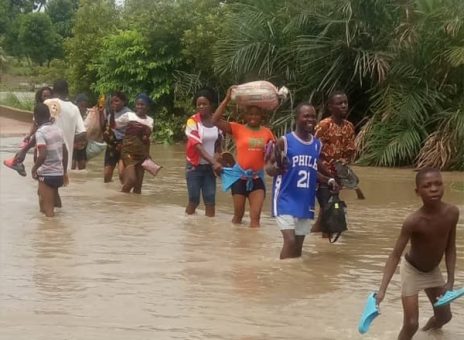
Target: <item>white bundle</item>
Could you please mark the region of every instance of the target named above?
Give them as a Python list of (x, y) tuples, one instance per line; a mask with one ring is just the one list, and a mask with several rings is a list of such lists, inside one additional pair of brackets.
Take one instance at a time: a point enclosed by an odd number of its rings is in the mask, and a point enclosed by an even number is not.
[(236, 101), (239, 106), (256, 106), (269, 111), (275, 110), (279, 105), (281, 101), (285, 100), (289, 92), (287, 88), (285, 87), (278, 89), (271, 83), (267, 81), (255, 81), (239, 85), (232, 90), (231, 99)]

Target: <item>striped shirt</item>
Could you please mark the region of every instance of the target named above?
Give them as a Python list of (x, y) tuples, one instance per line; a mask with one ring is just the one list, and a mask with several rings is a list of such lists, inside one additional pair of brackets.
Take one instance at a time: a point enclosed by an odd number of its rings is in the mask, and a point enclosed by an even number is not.
[(37, 174), (41, 176), (60, 176), (64, 175), (62, 160), (63, 162), (63, 148), (64, 140), (62, 131), (56, 124), (47, 123), (40, 126), (35, 133), (36, 143), (37, 148), (45, 145), (47, 153), (44, 163), (37, 169)]

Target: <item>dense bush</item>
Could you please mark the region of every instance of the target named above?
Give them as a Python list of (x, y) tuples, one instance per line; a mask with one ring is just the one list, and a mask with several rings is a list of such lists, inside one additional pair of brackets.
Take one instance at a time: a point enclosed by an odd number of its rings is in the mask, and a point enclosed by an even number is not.
[[(80, 0), (78, 10), (74, 0), (53, 0), (55, 6), (49, 7), (53, 28), (64, 37), (66, 73), (74, 91), (93, 91), (94, 95), (118, 89), (125, 90), (132, 99), (139, 92), (148, 92), (155, 101), (157, 139), (170, 142), (183, 138), (182, 126), (193, 109), (190, 99), (201, 86), (213, 87), (222, 95), (231, 84), (263, 78), (290, 88), (293, 99), (270, 116), (269, 123), (278, 135), (291, 127), (291, 106), (300, 100), (310, 101), (318, 107), (322, 117), (327, 96), (335, 89), (344, 89), (349, 95), (351, 108), (349, 117), (357, 126), (358, 163), (381, 166), (436, 166), (446, 169), (464, 169), (464, 2), (460, 0), (240, 0), (230, 1), (208, 0), (126, 0), (121, 8), (111, 0)], [(0, 15), (0, 44), (9, 44), (8, 26), (11, 32), (20, 29), (21, 22)], [(20, 18), (28, 11), (21, 9), (12, 11)], [(21, 55), (25, 50), (16, 51), (11, 47), (4, 50)]]

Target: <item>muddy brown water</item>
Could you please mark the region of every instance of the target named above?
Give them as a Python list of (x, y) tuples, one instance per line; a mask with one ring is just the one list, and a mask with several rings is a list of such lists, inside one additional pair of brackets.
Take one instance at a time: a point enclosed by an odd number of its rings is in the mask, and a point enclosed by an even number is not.
[[(366, 201), (357, 200), (354, 191), (344, 191), (342, 195), (349, 207), (349, 229), (337, 244), (331, 245), (317, 234), (306, 239), (302, 259), (278, 261), (281, 244), (280, 232), (270, 216), (269, 194), (264, 208), (262, 227), (254, 230), (231, 225), (231, 196), (218, 190), (217, 216), (212, 219), (204, 217), (202, 208), (192, 217), (183, 216), (186, 199), (183, 146), (152, 145), (152, 156), (165, 167), (156, 178), (146, 176), (142, 196), (121, 194), (118, 181), (107, 184), (102, 183), (102, 155), (90, 161), (87, 171), (71, 172), (71, 184), (61, 191), (64, 206), (52, 220), (39, 215), (35, 181), (29, 175), (25, 179), (1, 164), (0, 172), (0, 339), (135, 339), (388, 339), (395, 339), (402, 322), (399, 275), (395, 274), (381, 308), (382, 314), (374, 321), (367, 335), (361, 336), (357, 331), (357, 325), (367, 294), (378, 287), (385, 261), (396, 239), (402, 220), (420, 204), (414, 193), (414, 172), (410, 170), (371, 168), (354, 168), (361, 179)], [(464, 339), (464, 298), (452, 304), (454, 319), (443, 330), (432, 333), (419, 332), (414, 339)], [(458, 205), (464, 214), (464, 173), (443, 173), (447, 188), (444, 200)], [(464, 220), (462, 215), (458, 227), (456, 287), (464, 286)], [(0, 160), (10, 157), (20, 141), (20, 137), (2, 137), (0, 141)], [(420, 324), (424, 324), (433, 312), (423, 293), (420, 297)], [(30, 172), (32, 156), (28, 156), (26, 166)]]

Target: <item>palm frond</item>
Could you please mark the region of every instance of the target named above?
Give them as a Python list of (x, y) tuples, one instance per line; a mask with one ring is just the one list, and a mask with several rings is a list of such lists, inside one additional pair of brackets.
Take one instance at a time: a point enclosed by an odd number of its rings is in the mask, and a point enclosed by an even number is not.
[(406, 128), (403, 124), (396, 122), (389, 122), (389, 124), (385, 124), (378, 120), (372, 122), (370, 126), (366, 128), (364, 140), (363, 151), (358, 162), (362, 164), (380, 166), (399, 166), (412, 164), (424, 138), (425, 131), (421, 128), (416, 126), (410, 126)]
[(464, 65), (464, 42), (463, 40), (463, 45), (453, 47), (444, 52), (445, 56), (445, 57), (452, 67), (458, 67), (462, 65)]
[(459, 107), (456, 111), (446, 111), (438, 114), (436, 119), (439, 123), (438, 129), (428, 136), (416, 159), (416, 167), (419, 168), (430, 166), (437, 167), (441, 169), (447, 169), (464, 170), (464, 109)]

